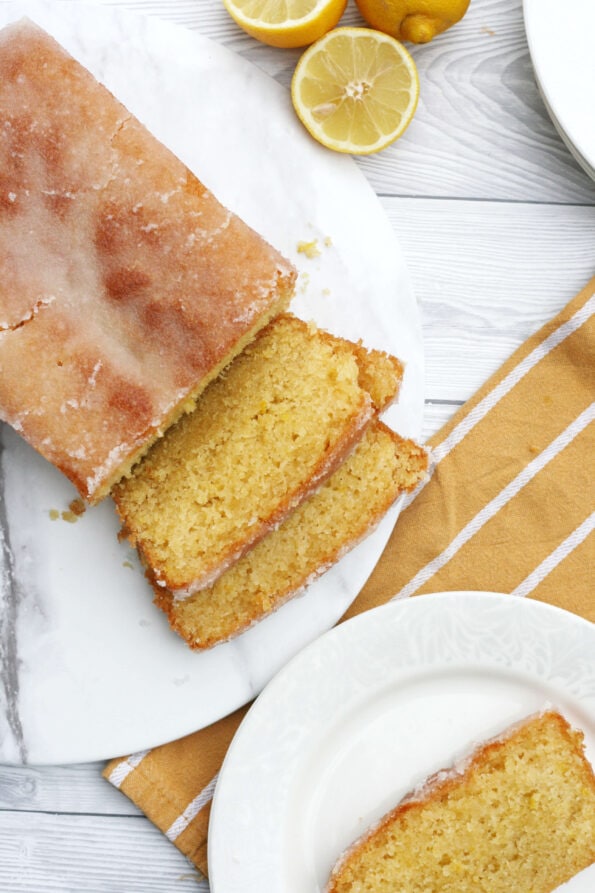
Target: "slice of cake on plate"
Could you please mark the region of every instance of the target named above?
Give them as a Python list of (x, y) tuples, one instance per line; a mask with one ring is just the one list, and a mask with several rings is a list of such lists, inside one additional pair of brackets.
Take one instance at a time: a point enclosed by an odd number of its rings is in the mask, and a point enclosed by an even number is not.
[(386, 403), (397, 395), (403, 370), (397, 359), (324, 332), (286, 313), (269, 324), (202, 395), (193, 413), (184, 416), (148, 453), (129, 476), (114, 487), (113, 494), (124, 531), (143, 559), (150, 581), (176, 595), (187, 596), (210, 584), (303, 502), (338, 467), (362, 437), (366, 427)]
[(170, 624), (192, 648), (205, 649), (232, 638), (264, 618), (302, 590), (328, 569), (372, 531), (401, 492), (412, 490), (426, 473), (428, 458), (424, 450), (412, 441), (403, 439), (391, 431), (380, 421), (367, 428), (362, 440), (333, 475), (289, 516), (281, 525), (272, 531), (212, 585), (184, 599), (175, 599), (170, 592), (155, 587), (157, 604), (167, 613)]
[(573, 729), (562, 715), (552, 709), (530, 718), (478, 748), (459, 768), (438, 773), (403, 801), (345, 853), (333, 870), (325, 893), (494, 893), (549, 893), (595, 861), (595, 774), (585, 755), (582, 732)]
[(286, 308), (294, 289), (295, 270), (280, 254), (220, 203), (188, 169), (138, 122), (94, 77), (42, 30), (25, 20), (0, 31), (0, 416), (68, 477), (86, 499), (96, 503), (166, 429), (193, 406), (197, 395), (269, 320)]

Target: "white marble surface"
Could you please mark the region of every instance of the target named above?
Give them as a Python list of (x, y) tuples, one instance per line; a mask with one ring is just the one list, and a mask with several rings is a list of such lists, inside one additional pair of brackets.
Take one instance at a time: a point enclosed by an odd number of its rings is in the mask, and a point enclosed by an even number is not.
[[(521, 0), (473, 0), (463, 22), (428, 46), (413, 49), (421, 79), (421, 100), (413, 124), (394, 148), (356, 163), (378, 195), (401, 245), (421, 310), (425, 357), (425, 394), (424, 437), (436, 431), (522, 341), (559, 310), (595, 272), (595, 186), (571, 156), (547, 114), (535, 82), (523, 26)], [(100, 777), (101, 762), (39, 768), (4, 765), (0, 768), (0, 887), (15, 893), (92, 891), (96, 893), (172, 893), (183, 890), (209, 890), (185, 859), (128, 800)], [(235, 28), (218, 0), (112, 0), (105, 5), (126, 8), (181, 24), (226, 45), (270, 74), (286, 88), (299, 52), (275, 50), (258, 44)], [(362, 24), (351, 0), (343, 23)]]
[[(89, 510), (74, 524), (49, 518), (51, 509), (65, 510), (74, 494), (67, 481), (6, 428), (2, 430), (4, 510), (4, 692), (0, 694), (0, 760), (38, 764), (94, 760), (139, 750), (179, 737), (211, 723), (252, 699), (285, 661), (311, 639), (334, 624), (356, 595), (375, 564), (398, 514), (394, 509), (374, 534), (302, 595), (238, 639), (202, 654), (191, 652), (152, 603), (151, 591), (130, 548), (117, 542), (118, 524), (111, 500)], [(19, 0), (0, 8), (0, 24), (27, 16), (50, 32), (163, 141), (231, 208), (294, 261), (299, 273), (294, 312), (350, 339), (388, 350), (405, 360), (406, 372), (400, 401), (385, 416), (402, 434), (420, 435), (423, 406), (423, 360), (419, 314), (398, 241), (378, 198), (351, 157), (336, 157), (312, 142), (296, 119), (284, 88), (250, 62), (190, 30), (115, 8), (47, 0)], [(297, 250), (300, 242), (315, 242), (320, 254), (311, 258)]]

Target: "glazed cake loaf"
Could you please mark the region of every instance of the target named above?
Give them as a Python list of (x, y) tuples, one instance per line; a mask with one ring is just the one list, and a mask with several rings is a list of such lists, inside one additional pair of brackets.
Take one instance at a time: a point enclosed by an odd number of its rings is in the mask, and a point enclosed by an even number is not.
[(584, 754), (582, 733), (573, 729), (560, 714), (552, 710), (531, 718), (479, 748), (460, 769), (437, 774), (421, 790), (409, 796), (345, 854), (334, 869), (325, 893), (513, 893), (549, 893), (595, 861), (595, 775)]
[(428, 461), (426, 452), (412, 441), (401, 438), (379, 421), (367, 428), (362, 440), (335, 473), (283, 522), (229, 569), (212, 585), (185, 599), (176, 599), (167, 591), (156, 588), (156, 602), (167, 614), (171, 626), (193, 649), (205, 649), (234, 637), (275, 610), (327, 570), (372, 530), (401, 492), (412, 490), (426, 473)]
[(379, 408), (398, 393), (402, 372), (400, 361), (378, 351), (370, 351), (320, 330), (287, 313), (272, 321), (203, 394), (194, 412), (183, 417), (148, 453), (129, 477), (114, 487), (113, 495), (125, 533), (138, 549), (151, 582), (183, 597), (208, 586), (327, 478), (352, 449)]
[(296, 277), (292, 266), (225, 207), (86, 70), (44, 32), (25, 20), (0, 31), (0, 416), (72, 481), (84, 498), (96, 503), (155, 440), (184, 412), (191, 409), (198, 394), (271, 318), (287, 307)]

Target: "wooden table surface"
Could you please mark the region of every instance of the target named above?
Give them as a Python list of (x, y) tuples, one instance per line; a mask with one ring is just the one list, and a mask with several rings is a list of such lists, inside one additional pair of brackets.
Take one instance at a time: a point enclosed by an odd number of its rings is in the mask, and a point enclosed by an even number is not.
[[(380, 198), (403, 248), (420, 307), (424, 334), (426, 366), (424, 438), (432, 434), (525, 339), (563, 306), (595, 272), (595, 185), (578, 166), (553, 127), (536, 86), (524, 30), (521, 0), (473, 0), (463, 21), (429, 45), (412, 48), (420, 72), (421, 94), (417, 115), (403, 139), (382, 153), (357, 161)], [(128, 800), (101, 778), (102, 763), (41, 768), (0, 766), (0, 889), (9, 893), (60, 891), (111, 893), (172, 893), (183, 890), (209, 891), (190, 864)], [(256, 43), (233, 25), (219, 0), (106, 0), (106, 5), (118, 5), (178, 22), (230, 47), (288, 86), (299, 51), (275, 50)], [(341, 24), (362, 25), (352, 0)]]

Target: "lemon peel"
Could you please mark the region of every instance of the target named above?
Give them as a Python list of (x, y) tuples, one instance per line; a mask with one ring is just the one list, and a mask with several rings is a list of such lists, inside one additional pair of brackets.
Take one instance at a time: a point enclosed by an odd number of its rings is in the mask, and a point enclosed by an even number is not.
[(428, 42), (461, 20), (469, 6), (470, 0), (355, 0), (359, 10), (366, 22), (374, 28), (389, 34), (397, 39), (419, 44)]
[(222, 0), (226, 10), (234, 20), (246, 33), (263, 43), (280, 48), (293, 48), (306, 46), (314, 42), (336, 26), (344, 12), (348, 0), (285, 0), (281, 3), (277, 0)]

